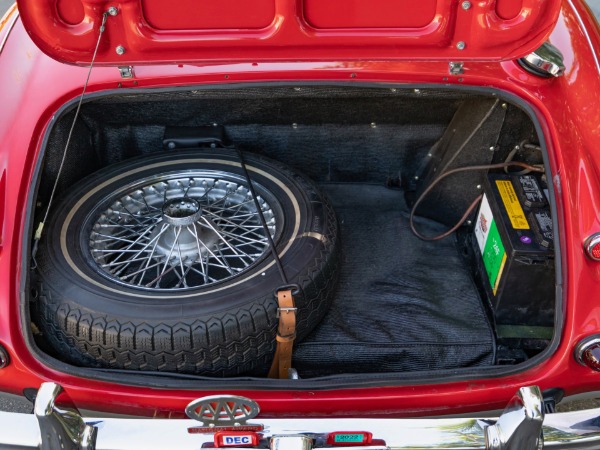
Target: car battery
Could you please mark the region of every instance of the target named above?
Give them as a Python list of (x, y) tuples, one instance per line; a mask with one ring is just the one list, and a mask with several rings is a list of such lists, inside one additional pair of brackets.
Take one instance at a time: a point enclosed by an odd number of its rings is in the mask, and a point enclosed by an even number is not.
[(553, 326), (555, 303), (555, 283), (553, 225), (547, 193), (547, 187), (541, 176), (534, 174), (507, 174), (489, 173), (484, 184), (484, 194), (478, 214), (472, 239), (476, 261), (478, 282), (491, 305), (496, 325), (511, 325), (513, 329), (522, 330), (522, 337), (533, 336), (530, 330)]

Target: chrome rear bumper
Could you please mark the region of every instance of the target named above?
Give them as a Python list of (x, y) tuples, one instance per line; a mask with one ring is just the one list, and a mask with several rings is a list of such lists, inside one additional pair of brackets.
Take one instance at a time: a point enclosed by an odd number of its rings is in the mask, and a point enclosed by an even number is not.
[[(600, 409), (544, 415), (541, 393), (537, 387), (520, 388), (499, 419), (271, 419), (254, 419), (264, 425), (260, 448), (270, 448), (274, 450), (315, 450), (326, 447), (326, 435), (331, 432), (353, 430), (370, 432), (376, 440), (371, 446), (347, 447), (354, 450), (367, 449), (375, 450), (392, 449), (447, 449), (532, 450), (544, 448), (553, 449), (600, 449)], [(6, 413), (0, 412), (0, 449), (86, 450), (171, 449), (197, 449), (214, 446), (213, 433), (190, 434), (188, 428), (197, 426), (198, 422), (192, 420), (160, 419), (98, 419), (82, 418), (76, 409), (59, 408), (54, 403), (62, 388), (54, 383), (44, 383), (39, 390), (33, 414)]]

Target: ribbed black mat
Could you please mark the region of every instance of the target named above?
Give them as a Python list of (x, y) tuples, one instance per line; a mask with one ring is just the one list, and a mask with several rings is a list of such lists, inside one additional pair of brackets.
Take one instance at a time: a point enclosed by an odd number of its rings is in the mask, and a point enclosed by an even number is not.
[[(302, 378), (344, 373), (378, 373), (450, 369), (494, 364), (494, 338), (479, 296), (453, 237), (437, 242), (424, 242), (413, 236), (408, 225), (408, 211), (402, 192), (365, 184), (326, 184), (322, 187), (332, 200), (340, 223), (343, 251), (340, 282), (334, 304), (321, 324), (304, 340), (295, 347), (293, 364)], [(417, 224), (422, 233), (428, 235), (438, 234), (444, 227), (430, 220), (418, 219)]]

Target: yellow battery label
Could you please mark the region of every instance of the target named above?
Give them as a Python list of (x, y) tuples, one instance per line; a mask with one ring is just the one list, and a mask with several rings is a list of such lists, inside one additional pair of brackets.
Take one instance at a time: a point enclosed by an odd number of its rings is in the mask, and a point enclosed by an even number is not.
[(504, 205), (508, 214), (510, 220), (514, 229), (530, 229), (529, 225), (512, 184), (510, 180), (495, 180)]

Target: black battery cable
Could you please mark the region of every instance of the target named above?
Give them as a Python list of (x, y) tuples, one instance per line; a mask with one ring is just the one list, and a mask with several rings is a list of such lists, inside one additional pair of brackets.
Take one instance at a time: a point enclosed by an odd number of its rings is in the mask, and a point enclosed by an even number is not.
[(424, 199), (433, 189), (439, 182), (451, 175), (458, 173), (470, 171), (476, 171), (500, 169), (504, 169), (513, 166), (520, 167), (531, 172), (544, 173), (545, 171), (543, 167), (528, 164), (516, 161), (508, 161), (508, 162), (486, 165), (477, 165), (457, 168), (449, 170), (440, 175), (427, 186), (419, 196), (412, 207), (410, 214), (409, 222), (411, 230), (415, 236), (424, 241), (436, 241), (446, 238), (460, 228), (480, 202), (484, 194), (479, 194), (469, 206), (456, 224), (448, 230), (436, 236), (425, 236), (418, 232), (415, 226), (414, 217), (417, 209)]

